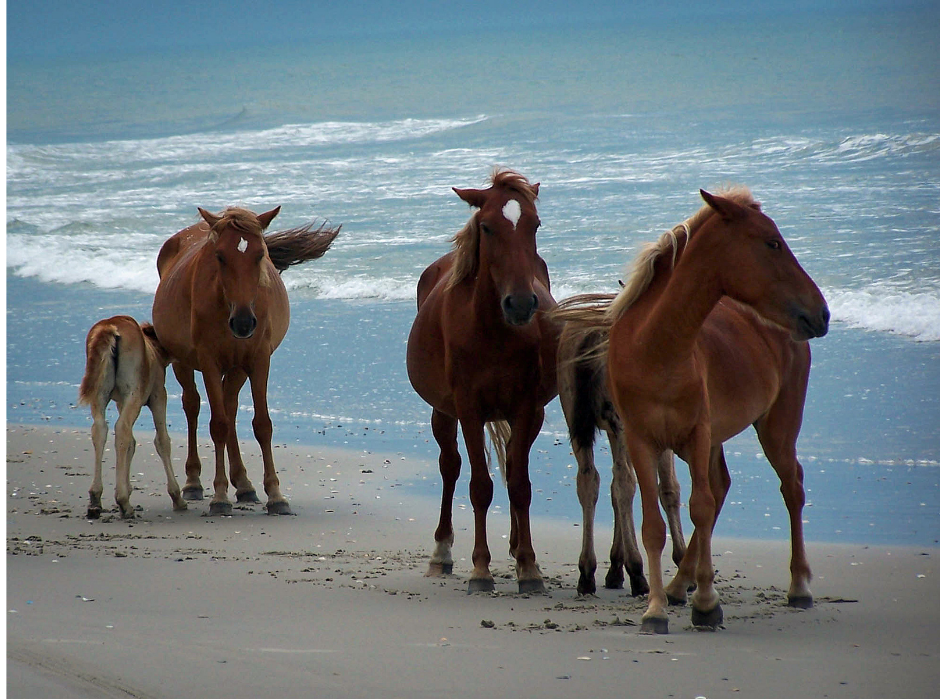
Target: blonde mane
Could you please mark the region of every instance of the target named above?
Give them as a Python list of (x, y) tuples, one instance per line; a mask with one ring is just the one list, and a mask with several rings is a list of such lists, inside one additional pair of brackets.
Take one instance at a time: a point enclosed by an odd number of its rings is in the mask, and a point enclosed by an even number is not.
[[(476, 210), (463, 228), (452, 237), (454, 257), (452, 269), (446, 288), (450, 289), (476, 273), (479, 260), (479, 251), (480, 229)], [(491, 175), (491, 188), (501, 187), (506, 188), (520, 195), (528, 203), (534, 205), (537, 198), (537, 191), (524, 176), (512, 170), (495, 168)]]
[[(714, 212), (706, 203), (695, 214), (662, 235), (657, 241), (647, 244), (635, 259), (627, 283), (622, 290), (606, 309), (605, 320), (608, 326), (613, 325), (623, 314), (649, 287), (654, 277), (656, 262), (667, 256), (671, 257), (670, 266), (674, 268), (680, 246), (689, 240), (701, 226)], [(750, 190), (746, 186), (736, 185), (717, 192), (718, 195), (731, 200), (739, 204), (760, 210), (760, 203), (755, 200)]]

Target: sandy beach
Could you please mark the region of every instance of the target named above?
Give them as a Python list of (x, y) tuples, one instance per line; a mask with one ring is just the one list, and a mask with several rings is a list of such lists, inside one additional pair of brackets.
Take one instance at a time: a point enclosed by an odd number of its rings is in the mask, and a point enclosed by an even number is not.
[[(207, 517), (208, 501), (192, 503), (186, 512), (173, 512), (149, 433), (140, 432), (132, 473), (137, 518), (126, 522), (112, 512), (95, 521), (85, 519), (93, 451), (87, 430), (7, 426), (7, 685), (9, 697), (411, 697), (525, 695), (545, 697), (591, 696), (708, 697), (932, 697), (940, 680), (940, 607), (937, 603), (940, 552), (936, 549), (808, 543), (816, 606), (804, 612), (785, 607), (789, 549), (786, 543), (716, 539), (717, 584), (725, 612), (724, 628), (712, 633), (691, 630), (688, 609), (671, 608), (669, 636), (638, 634), (644, 602), (621, 590), (600, 589), (596, 597), (578, 598), (576, 590), (580, 530), (569, 523), (534, 520), (533, 535), (548, 594), (519, 596), (508, 551), (508, 517), (492, 513), (488, 522), (498, 591), (490, 595), (466, 595), (472, 524), (470, 509), (456, 509), (455, 575), (438, 579), (424, 577), (439, 505), (396, 486), (403, 472), (435, 474), (436, 465), (394, 455), (280, 446), (275, 451), (281, 483), (295, 516), (267, 517), (262, 505), (236, 507), (232, 517)], [(113, 453), (109, 448), (104, 474), (106, 508), (113, 506)], [(244, 444), (250, 476), (261, 485), (255, 444)], [(602, 521), (596, 542), (602, 559), (609, 545), (609, 524)], [(184, 439), (174, 434), (173, 454), (181, 478)]]

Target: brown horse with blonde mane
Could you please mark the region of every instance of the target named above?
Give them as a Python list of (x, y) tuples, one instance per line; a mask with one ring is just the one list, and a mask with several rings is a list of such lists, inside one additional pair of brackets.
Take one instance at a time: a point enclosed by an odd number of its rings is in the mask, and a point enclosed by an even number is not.
[(210, 514), (228, 514), (232, 511), (225, 469), (225, 452), (227, 446), (231, 479), (238, 502), (260, 502), (241, 458), (236, 431), (237, 396), (247, 379), (250, 383), (254, 407), (253, 432), (261, 448), (268, 514), (290, 514), (289, 503), (280, 491), (271, 449), (272, 427), (266, 396), (271, 355), (285, 337), (289, 323), (289, 300), (279, 272), (293, 264), (321, 257), (329, 248), (340, 228), (305, 226), (264, 237), (263, 232), (279, 212), (280, 207), (258, 215), (243, 208), (230, 208), (217, 215), (200, 208), (201, 222), (174, 234), (161, 248), (157, 263), (160, 279), (153, 306), (153, 324), (161, 343), (174, 359), (173, 368), (183, 390), (182, 401), (188, 425), (189, 443), (183, 496), (190, 500), (202, 500), (201, 465), (195, 444), (200, 400), (193, 373), (202, 372), (210, 408), (210, 433), (215, 449), (214, 495), (210, 504)]
[[(753, 424), (765, 454), (781, 481), (781, 491), (789, 513), (791, 533), (791, 580), (787, 603), (800, 608), (812, 607), (811, 575), (804, 548), (802, 518), (804, 502), (803, 471), (796, 454), (811, 361), (808, 339), (826, 335), (830, 314), (821, 291), (796, 260), (773, 221), (764, 214), (747, 189), (738, 188), (717, 196), (701, 190), (706, 206), (639, 256), (630, 282), (610, 305), (568, 309), (562, 315), (566, 320), (609, 329), (606, 360), (615, 404), (624, 424), (625, 440), (639, 480), (643, 513), (642, 538), (647, 552), (651, 592), (641, 629), (656, 633), (668, 633), (667, 602), (684, 603), (691, 582), (697, 586), (692, 598), (692, 621), (695, 626), (714, 629), (722, 623), (723, 615), (715, 588), (711, 549), (712, 533), (731, 481), (721, 444)], [(667, 448), (689, 463), (692, 485), (689, 506), (694, 531), (674, 581), (663, 588), (661, 560), (666, 531), (657, 500), (656, 463)]]
[(473, 570), (468, 585), (469, 592), (494, 590), (485, 518), (493, 497), (493, 485), (488, 469), (484, 427), (489, 429), (508, 489), (511, 512), (510, 553), (515, 557), (519, 591), (544, 591), (544, 585), (532, 545), (529, 518), (531, 487), (528, 472), (529, 452), (544, 420), (544, 405), (556, 395), (556, 365), (557, 329), (544, 312), (554, 307), (547, 267), (537, 252), (536, 233), (540, 223), (535, 204), (539, 187), (513, 171), (496, 171), (488, 189), (453, 189), (459, 197), (476, 209), (463, 229), (454, 236), (454, 249), (428, 267), (421, 276), (417, 288), (418, 311), (407, 344), (407, 367), (410, 380), (417, 393), (432, 406), (431, 427), (440, 448), (439, 462), (443, 485), (440, 521), (434, 536), (436, 544), (427, 575), (432, 576), (452, 573), (454, 535), (452, 517), (453, 497), (461, 463), (457, 441), (458, 422), (462, 431), (471, 468), (470, 497), (474, 514)]

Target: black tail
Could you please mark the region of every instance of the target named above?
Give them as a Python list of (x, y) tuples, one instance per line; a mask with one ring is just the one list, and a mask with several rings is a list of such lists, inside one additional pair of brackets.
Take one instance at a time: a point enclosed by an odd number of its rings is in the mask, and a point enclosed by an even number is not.
[[(599, 418), (597, 410), (600, 403), (597, 399), (598, 392), (604, 390), (605, 370), (600, 362), (582, 359), (577, 361), (574, 374), (575, 382), (575, 396), (572, 421), (569, 425), (569, 433), (572, 446), (577, 449), (593, 449)], [(585, 335), (580, 344), (577, 356), (581, 357), (590, 352), (602, 339), (602, 333), (593, 332)]]

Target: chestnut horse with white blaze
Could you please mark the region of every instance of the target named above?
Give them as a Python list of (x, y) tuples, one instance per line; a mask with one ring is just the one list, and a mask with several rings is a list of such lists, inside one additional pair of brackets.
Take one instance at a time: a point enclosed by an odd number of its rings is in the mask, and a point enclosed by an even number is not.
[(214, 494), (210, 506), (210, 514), (229, 514), (233, 509), (227, 493), (229, 483), (225, 473), (225, 453), (228, 448), (231, 480), (238, 502), (259, 502), (239, 451), (235, 426), (239, 391), (248, 379), (255, 408), (252, 427), (262, 453), (268, 514), (290, 514), (289, 503), (280, 491), (271, 449), (272, 429), (266, 395), (271, 356), (285, 336), (289, 325), (289, 299), (279, 272), (293, 264), (320, 257), (327, 251), (340, 229), (304, 227), (264, 236), (263, 232), (279, 212), (280, 207), (259, 215), (242, 208), (230, 208), (217, 215), (199, 208), (203, 221), (179, 232), (163, 243), (157, 262), (160, 279), (153, 306), (153, 323), (158, 337), (173, 357), (173, 370), (183, 390), (182, 402), (188, 425), (189, 444), (183, 497), (192, 500), (202, 499), (201, 466), (196, 448), (196, 432), (200, 401), (193, 372), (202, 372), (210, 408), (210, 432), (215, 450)]
[[(744, 187), (717, 196), (701, 190), (706, 205), (694, 216), (659, 239), (638, 257), (629, 283), (600, 314), (596, 308), (581, 317), (588, 326), (608, 328), (607, 366), (615, 405), (623, 421), (625, 440), (638, 477), (643, 511), (642, 536), (648, 559), (650, 590), (648, 607), (641, 622), (644, 632), (668, 633), (667, 602), (683, 604), (693, 582), (692, 621), (695, 626), (715, 629), (724, 617), (715, 588), (711, 549), (712, 532), (731, 484), (722, 444), (752, 424), (769, 462), (777, 473), (791, 524), (790, 606), (807, 608), (814, 602), (808, 585), (811, 575), (803, 540), (802, 511), (805, 502), (803, 471), (796, 454), (811, 363), (809, 339), (827, 334), (830, 314), (821, 291), (796, 260), (776, 226)], [(667, 448), (689, 463), (692, 485), (689, 506), (694, 531), (678, 572), (667, 588), (663, 586), (661, 560), (666, 531), (657, 500), (656, 464)], [(577, 318), (577, 308), (564, 314), (569, 323)]]
[(443, 482), (441, 513), (428, 575), (452, 573), (454, 535), (452, 517), (453, 497), (461, 463), (456, 437), (459, 422), (470, 463), (470, 495), (474, 516), (473, 570), (468, 585), (469, 592), (494, 590), (494, 580), (489, 568), (491, 557), (487, 542), (486, 519), (494, 488), (488, 469), (484, 427), (490, 431), (508, 489), (511, 513), (510, 553), (515, 557), (519, 591), (543, 591), (544, 585), (532, 545), (529, 518), (531, 487), (528, 472), (529, 451), (544, 421), (544, 406), (556, 395), (557, 329), (546, 313), (554, 307), (547, 267), (537, 252), (536, 235), (540, 222), (535, 204), (540, 186), (511, 171), (496, 171), (488, 189), (455, 189), (455, 193), (475, 210), (464, 228), (454, 236), (454, 250), (430, 265), (420, 277), (417, 292), (418, 310), (407, 345), (407, 367), (410, 380), (417, 393), (432, 406), (431, 427), (440, 448), (439, 464)]

